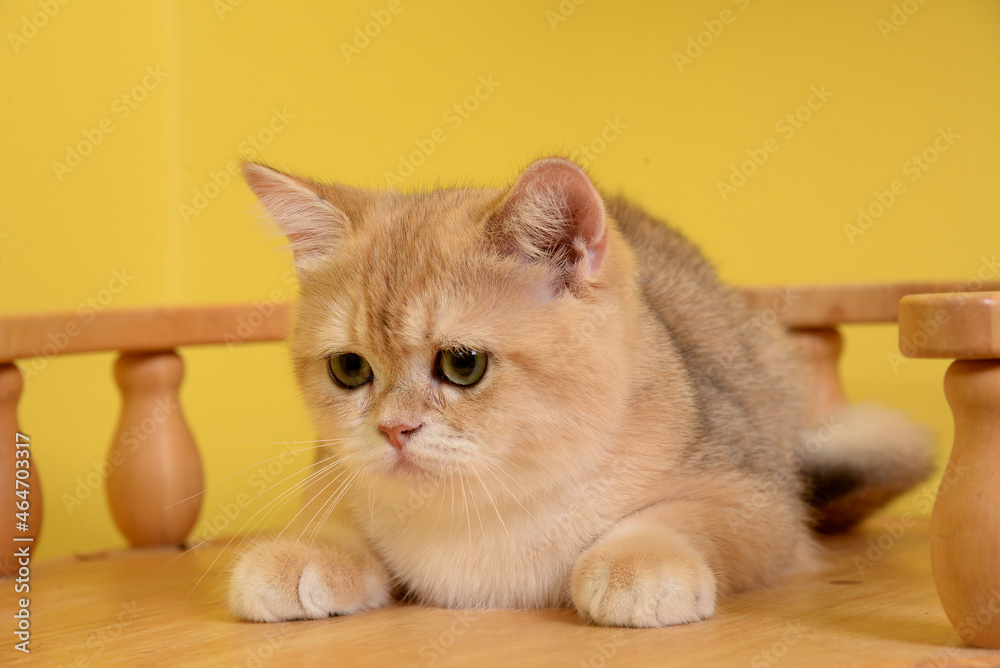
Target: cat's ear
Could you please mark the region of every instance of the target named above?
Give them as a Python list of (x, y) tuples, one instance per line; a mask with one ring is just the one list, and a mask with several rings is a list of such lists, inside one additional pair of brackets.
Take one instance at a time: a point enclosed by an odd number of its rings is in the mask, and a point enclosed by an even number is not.
[(333, 251), (350, 226), (348, 214), (332, 202), (336, 187), (325, 186), (285, 174), (272, 168), (246, 161), (242, 167), (244, 178), (268, 214), (291, 244), (296, 267), (299, 272), (307, 271)]
[(605, 256), (607, 244), (607, 224), (604, 202), (586, 173), (573, 162), (560, 158), (546, 158), (534, 162), (523, 171), (490, 220), (490, 236), (503, 251), (515, 253), (532, 261), (554, 262), (569, 281), (588, 280), (599, 272)]

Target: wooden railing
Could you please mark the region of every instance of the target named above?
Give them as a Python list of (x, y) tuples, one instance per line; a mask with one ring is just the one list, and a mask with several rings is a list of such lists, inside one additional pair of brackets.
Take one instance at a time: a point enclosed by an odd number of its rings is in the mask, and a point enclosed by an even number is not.
[[(93, 314), (61, 313), (0, 317), (0, 534), (4, 552), (0, 562), (0, 576), (16, 573), (15, 548), (38, 538), (43, 514), (37, 465), (32, 461), (27, 474), (16, 473), (19, 446), (17, 409), (24, 379), (15, 362), (84, 352), (118, 351), (114, 374), (124, 402), (108, 456), (107, 493), (115, 523), (132, 546), (181, 544), (195, 524), (204, 488), (201, 460), (178, 397), (184, 370), (177, 347), (283, 340), (288, 330), (289, 304), (279, 303), (262, 308), (255, 304), (119, 310)], [(953, 457), (968, 456), (981, 463), (975, 475), (963, 476), (935, 506), (932, 546), (936, 580), (946, 611), (964, 639), (979, 646), (1000, 647), (1000, 613), (970, 626), (965, 619), (980, 614), (988, 596), (1000, 591), (1000, 305), (1000, 282), (976, 282), (971, 288), (992, 293), (939, 295), (969, 292), (971, 283), (921, 283), (827, 287), (805, 286), (750, 288), (743, 290), (762, 327), (778, 322), (787, 327), (811, 364), (814, 414), (820, 415), (846, 403), (837, 370), (843, 341), (837, 327), (843, 324), (900, 322), (901, 350), (908, 357), (946, 357), (958, 359), (949, 372), (945, 387), (957, 421)], [(25, 484), (30, 491), (31, 521), (26, 531), (20, 530), (14, 509)]]

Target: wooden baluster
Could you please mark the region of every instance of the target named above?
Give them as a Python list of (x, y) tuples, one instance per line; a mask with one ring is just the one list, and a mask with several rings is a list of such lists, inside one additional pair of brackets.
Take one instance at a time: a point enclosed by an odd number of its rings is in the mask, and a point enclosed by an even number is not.
[(900, 305), (900, 348), (906, 356), (956, 358), (945, 376), (945, 392), (955, 418), (954, 446), (934, 507), (931, 525), (931, 555), (935, 583), (944, 609), (960, 636), (972, 646), (1000, 649), (1000, 293), (969, 293), (945, 295), (923, 295), (904, 298)]
[(121, 417), (109, 455), (108, 498), (116, 524), (132, 546), (177, 545), (182, 543), (195, 523), (201, 506), (203, 487), (203, 476), (200, 458), (194, 439), (182, 413), (178, 392), (183, 375), (183, 361), (174, 351), (150, 353), (125, 353), (115, 363), (115, 377), (123, 396)]
[(789, 334), (793, 342), (801, 352), (803, 360), (808, 364), (811, 376), (810, 382), (812, 397), (810, 404), (810, 415), (812, 419), (819, 419), (848, 404), (841, 382), (839, 372), (839, 362), (843, 347), (843, 338), (836, 328), (823, 328), (807, 329), (789, 329)]
[(933, 511), (931, 529), (931, 555), (936, 584), (943, 606), (956, 629), (968, 644), (980, 647), (1000, 648), (1000, 360), (958, 360), (950, 366), (945, 377), (945, 392), (955, 418), (955, 438), (950, 460)]
[[(15, 551), (28, 545), (30, 554), (35, 552), (43, 518), (43, 501), (39, 478), (37, 461), (34, 457), (34, 443), (27, 446), (29, 457), (27, 487), (17, 487), (16, 478), (17, 443), (23, 443), (26, 439), (17, 437), (20, 432), (17, 417), (17, 409), (23, 386), (21, 371), (12, 363), (1, 363), (0, 368), (0, 543), (4, 552), (0, 556), (0, 577), (12, 575), (18, 572), (18, 559), (14, 556)], [(28, 500), (28, 531), (20, 531), (16, 525), (20, 521), (14, 514), (20, 511), (16, 504)], [(14, 538), (32, 538), (31, 542), (14, 541)], [(22, 497), (17, 495), (18, 491), (22, 492)], [(29, 494), (23, 493), (26, 488)]]

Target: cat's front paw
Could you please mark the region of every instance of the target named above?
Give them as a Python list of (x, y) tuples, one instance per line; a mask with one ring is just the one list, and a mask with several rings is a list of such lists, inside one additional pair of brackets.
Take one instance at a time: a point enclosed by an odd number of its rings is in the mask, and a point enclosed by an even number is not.
[(572, 577), (572, 596), (574, 604), (580, 613), (599, 624), (610, 626), (657, 627), (697, 621), (709, 617), (714, 613), (716, 598), (716, 578), (702, 556), (684, 540), (649, 541), (639, 537), (632, 538), (601, 542), (583, 553), (574, 566)]
[(240, 557), (235, 565), (229, 593), (229, 607), (236, 616), (251, 621), (275, 622), (302, 619), (318, 619), (336, 615), (353, 613), (387, 604), (390, 599), (388, 576), (383, 566), (372, 557), (331, 544), (303, 545), (291, 540), (279, 540), (275, 542), (263, 542), (254, 546)]

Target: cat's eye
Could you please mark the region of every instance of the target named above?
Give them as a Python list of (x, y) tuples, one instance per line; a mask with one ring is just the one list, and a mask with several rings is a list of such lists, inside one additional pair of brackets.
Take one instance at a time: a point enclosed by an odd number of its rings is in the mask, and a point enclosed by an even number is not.
[(487, 354), (478, 351), (469, 349), (448, 349), (439, 351), (436, 362), (436, 371), (439, 377), (456, 385), (465, 387), (473, 385), (483, 377), (487, 367)]
[(373, 372), (368, 362), (362, 357), (354, 353), (342, 353), (333, 355), (329, 359), (329, 367), (331, 376), (337, 383), (346, 388), (357, 388), (371, 381), (373, 377)]

